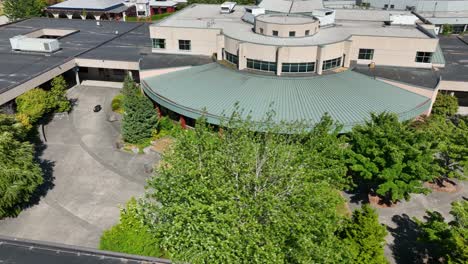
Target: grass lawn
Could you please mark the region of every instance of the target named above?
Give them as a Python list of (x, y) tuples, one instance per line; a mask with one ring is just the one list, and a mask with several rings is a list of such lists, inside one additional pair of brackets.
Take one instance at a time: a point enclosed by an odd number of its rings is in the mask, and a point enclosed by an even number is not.
[[(156, 14), (152, 16), (151, 17), (151, 21), (155, 21), (160, 20), (169, 16), (175, 13), (175, 12), (171, 13)], [(144, 18), (130, 17), (126, 17), (126, 22), (144, 22), (147, 20)]]

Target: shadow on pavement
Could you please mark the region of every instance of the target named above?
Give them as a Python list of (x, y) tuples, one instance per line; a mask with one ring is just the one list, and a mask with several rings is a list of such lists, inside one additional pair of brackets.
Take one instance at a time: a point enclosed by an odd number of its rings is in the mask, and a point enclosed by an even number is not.
[(407, 214), (394, 215), (391, 220), (398, 226), (394, 228), (388, 227), (387, 228), (394, 238), (394, 243), (390, 246), (396, 263), (400, 264), (407, 263), (440, 263), (431, 256), (431, 252), (436, 252), (434, 246), (430, 244), (418, 241), (418, 237), (421, 231), (415, 221), (413, 221)]
[[(25, 203), (21, 206), (23, 210), (33, 206), (39, 204), (42, 197), (45, 197), (48, 191), (54, 188), (54, 178), (53, 174), (55, 163), (56, 162), (41, 158), (47, 146), (44, 142), (42, 142), (38, 133), (34, 133), (33, 135), (30, 135), (30, 141), (35, 147), (35, 152), (34, 157), (36, 161), (39, 165), (42, 171), (43, 175), (43, 184), (39, 185), (32, 195), (28, 202)], [(39, 122), (45, 124), (49, 123), (52, 119), (52, 116), (48, 115)]]

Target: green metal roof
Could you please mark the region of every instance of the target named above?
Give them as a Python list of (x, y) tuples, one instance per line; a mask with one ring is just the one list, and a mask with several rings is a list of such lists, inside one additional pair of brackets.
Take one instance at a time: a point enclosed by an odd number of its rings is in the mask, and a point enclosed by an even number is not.
[(431, 102), (429, 98), (405, 90), (352, 71), (317, 76), (297, 77), (267, 76), (229, 69), (217, 63), (209, 64), (158, 76), (150, 77), (143, 80), (143, 87), (147, 95), (164, 107), (188, 117), (198, 118), (206, 108), (205, 115), (210, 123), (219, 124), (223, 117), (230, 115), (235, 108), (237, 102), (245, 115), (250, 114), (254, 121), (262, 121), (269, 110), (274, 110), (276, 114), (274, 118), (276, 122), (283, 121), (287, 122), (302, 121), (308, 122), (312, 126), (319, 121), (322, 115), (328, 111), (330, 116), (344, 125), (344, 131), (348, 131), (353, 126), (364, 121), (369, 118), (371, 112), (379, 113), (385, 111), (397, 113), (402, 120), (411, 119), (428, 110)]
[(445, 65), (446, 62), (441, 48), (439, 44), (438, 44), (435, 52), (434, 53), (432, 57), (432, 63), (435, 64), (441, 65)]

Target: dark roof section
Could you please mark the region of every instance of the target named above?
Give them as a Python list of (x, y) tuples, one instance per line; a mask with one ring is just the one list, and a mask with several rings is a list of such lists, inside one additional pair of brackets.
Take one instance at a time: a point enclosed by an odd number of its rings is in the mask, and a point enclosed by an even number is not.
[(468, 81), (468, 36), (461, 37), (453, 36), (439, 36), (439, 43), (442, 49), (446, 62), (445, 68), (441, 69), (442, 80), (457, 81)]
[(206, 64), (214, 62), (212, 58), (208, 56), (196, 55), (172, 54), (149, 54), (145, 55), (140, 63), (140, 70), (155, 69), (159, 69), (176, 67), (191, 66), (197, 66)]
[[(96, 21), (86, 20), (52, 19), (44, 18), (35, 18), (5, 25), (0, 27), (0, 94), (12, 88), (68, 61), (80, 55), (107, 43), (137, 28), (142, 27), (145, 23), (135, 23), (111, 22), (101, 21), (98, 27)], [(70, 29), (79, 30), (79, 32), (66, 36), (60, 39), (61, 50), (51, 54), (44, 54), (20, 52), (12, 51), (9, 39), (14, 36), (26, 34), (43, 28), (64, 29)], [(137, 62), (139, 58), (134, 58)]]
[(65, 263), (70, 264), (143, 264), (149, 263), (162, 264), (172, 263), (169, 260), (133, 255), (119, 253), (66, 245), (39, 241), (29, 240), (0, 236), (0, 262), (5, 263), (11, 263), (34, 264), (38, 263), (57, 264)]
[(439, 74), (431, 69), (404, 68), (404, 67), (379, 66), (377, 65), (374, 69), (370, 69), (367, 65), (355, 65), (352, 70), (371, 77), (380, 77), (380, 78), (392, 80), (430, 89), (435, 89), (438, 84), (439, 80)]

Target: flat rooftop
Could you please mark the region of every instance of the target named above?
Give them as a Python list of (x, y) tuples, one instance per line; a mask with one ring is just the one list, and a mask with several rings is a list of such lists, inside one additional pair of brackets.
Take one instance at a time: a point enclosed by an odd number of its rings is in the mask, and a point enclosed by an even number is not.
[[(204, 56), (192, 56), (178, 57), (171, 60), (161, 54), (152, 54), (148, 23), (129, 23), (113, 21), (101, 21), (99, 27), (94, 20), (76, 20), (62, 19), (34, 18), (11, 24), (0, 26), (0, 94), (47, 71), (77, 58), (133, 62), (145, 61), (144, 68), (158, 68), (171, 67), (170, 63), (160, 61), (165, 60), (174, 62), (176, 66), (199, 65), (212, 61)], [(12, 51), (9, 38), (19, 35), (24, 35), (42, 29), (56, 29), (77, 30), (77, 32), (59, 39), (61, 49), (51, 54)]]
[(366, 21), (375, 21), (377, 22), (390, 21), (390, 15), (406, 15), (408, 16), (413, 14), (409, 11), (395, 10), (382, 10), (360, 9), (335, 9), (335, 19), (338, 20)]
[(224, 35), (239, 40), (247, 42), (270, 45), (301, 46), (320, 45), (338, 42), (345, 40), (354, 35), (385, 37), (427, 38), (431, 38), (421, 31), (415, 26), (383, 26), (383, 22), (345, 20), (337, 21), (336, 26), (321, 28), (315, 35), (298, 38), (281, 38), (257, 34), (252, 31), (253, 25), (241, 20), (247, 6), (236, 6), (233, 13), (229, 14), (223, 14), (219, 13), (220, 5), (195, 4), (186, 8), (163, 20), (152, 25), (152, 26), (169, 27), (196, 28), (217, 29), (221, 29)]
[(443, 80), (454, 81), (461, 81), (468, 82), (468, 37), (446, 36), (439, 36), (439, 44), (442, 49), (445, 59), (446, 63), (444, 68), (440, 70)]
[(468, 24), (468, 10), (464, 10), (466, 11), (462, 11), (434, 12), (417, 12), (419, 15), (423, 17), (429, 21), (433, 24), (439, 24), (437, 25), (448, 24)]
[(291, 13), (309, 13), (317, 9), (322, 9), (323, 5), (322, 0), (304, 0), (300, 1), (288, 0), (263, 0), (259, 3), (259, 7), (265, 8), (267, 10), (272, 12)]

